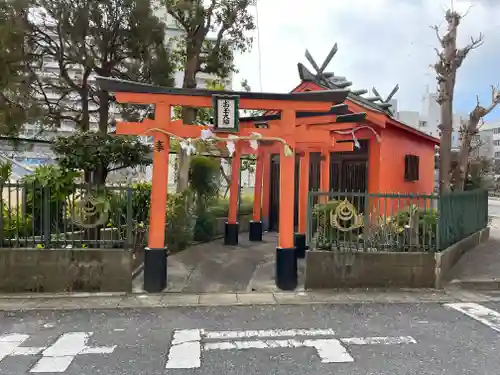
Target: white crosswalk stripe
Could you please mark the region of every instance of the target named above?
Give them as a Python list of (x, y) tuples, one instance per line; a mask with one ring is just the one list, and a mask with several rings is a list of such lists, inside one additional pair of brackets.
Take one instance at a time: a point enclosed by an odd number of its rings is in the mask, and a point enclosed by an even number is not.
[(487, 307), (481, 305), (476, 303), (452, 303), (444, 305), (462, 313), (478, 321), (496, 331), (500, 333), (500, 313)]
[(116, 345), (107, 347), (91, 347), (87, 345), (89, 339), (93, 334), (93, 332), (72, 332), (63, 334), (53, 343), (47, 347), (32, 347), (20, 346), (31, 336), (24, 334), (8, 334), (0, 336), (0, 363), (7, 357), (34, 355), (41, 354), (41, 357), (29, 371), (31, 373), (62, 373), (66, 371), (74, 360), (77, 355), (88, 354), (111, 354), (116, 349)]

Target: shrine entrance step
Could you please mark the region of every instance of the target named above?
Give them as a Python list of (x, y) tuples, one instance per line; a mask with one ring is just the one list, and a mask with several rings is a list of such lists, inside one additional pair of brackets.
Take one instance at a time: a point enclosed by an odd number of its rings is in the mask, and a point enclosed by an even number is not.
[[(277, 233), (265, 233), (262, 242), (249, 242), (247, 233), (242, 233), (239, 238), (239, 245), (234, 247), (223, 245), (223, 239), (193, 246), (168, 258), (167, 285), (166, 292), (201, 293), (239, 292), (264, 291), (272, 291), (277, 290), (274, 279), (275, 269), (275, 257), (277, 242)], [(143, 284), (143, 278), (141, 273), (134, 281), (134, 292), (142, 292)], [(299, 288), (303, 283), (303, 261), (301, 259), (299, 269)]]

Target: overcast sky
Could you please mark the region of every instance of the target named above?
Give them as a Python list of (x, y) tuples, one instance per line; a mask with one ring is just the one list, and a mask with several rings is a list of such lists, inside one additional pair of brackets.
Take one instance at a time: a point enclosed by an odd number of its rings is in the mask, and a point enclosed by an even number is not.
[[(296, 63), (301, 62), (309, 66), (303, 54), (307, 48), (320, 66), (335, 41), (340, 49), (327, 69), (352, 81), (354, 89), (376, 87), (382, 96), (387, 95), (395, 84), (400, 84), (400, 89), (396, 96), (401, 110), (420, 110), (422, 97), (427, 85), (433, 92), (436, 86), (434, 74), (430, 66), (436, 59), (434, 49), (438, 44), (434, 32), (429, 26), (438, 25), (444, 28), (444, 12), (451, 0), (258, 0), (262, 88), (259, 77), (259, 47), (256, 39), (251, 52), (238, 57), (236, 62), (240, 72), (235, 78), (235, 90), (242, 78), (247, 79), (254, 91), (288, 92), (299, 83)], [(484, 45), (471, 53), (460, 70), (456, 90), (456, 112), (468, 113), (475, 103), (476, 94), (480, 94), (486, 105), (490, 99), (490, 84), (500, 84), (500, 0), (455, 0), (455, 8), (464, 12), (471, 7), (459, 30), (459, 41), (462, 46), (482, 31), (485, 35)], [(500, 119), (500, 107), (488, 119)]]

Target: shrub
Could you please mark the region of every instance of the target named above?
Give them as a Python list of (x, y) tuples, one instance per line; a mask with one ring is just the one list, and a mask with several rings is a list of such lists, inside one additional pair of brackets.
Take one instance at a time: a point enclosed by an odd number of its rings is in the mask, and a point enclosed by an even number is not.
[[(189, 202), (193, 200), (190, 191), (182, 194), (168, 194), (166, 211), (167, 217), (165, 232), (166, 236), (166, 242), (168, 249), (172, 252), (177, 252), (189, 246), (192, 242), (196, 218)], [(147, 245), (149, 226), (150, 198), (151, 183), (140, 183), (133, 185), (132, 200), (132, 244), (136, 250), (140, 250)], [(110, 198), (111, 211), (120, 212), (122, 225), (118, 225), (112, 222), (114, 226), (119, 228), (119, 232), (120, 240), (125, 242), (127, 233), (127, 212), (128, 200), (126, 191), (119, 194), (113, 194)]]
[(194, 241), (210, 241), (213, 237), (215, 221), (215, 217), (213, 213), (208, 211), (208, 207), (215, 199), (218, 193), (219, 183), (219, 165), (217, 161), (212, 158), (203, 156), (195, 156), (191, 162), (189, 176), (190, 187), (195, 196), (195, 200), (196, 222), (194, 228)]
[(11, 208), (4, 204), (2, 212), (2, 228), (3, 232), (2, 241), (9, 243), (10, 242), (16, 242), (16, 239), (20, 238), (24, 238), (32, 236), (32, 221), (31, 216), (24, 213), (21, 207)]
[(192, 243), (193, 239), (193, 233), (196, 221), (196, 217), (190, 204), (192, 200), (192, 193), (188, 191), (180, 194), (170, 194), (168, 199), (167, 208), (166, 241), (169, 251), (176, 252), (184, 249)]
[[(229, 201), (229, 198), (219, 199), (212, 205), (211, 205), (209, 209), (212, 214), (217, 218), (227, 217), (229, 213)], [(253, 210), (253, 199), (250, 197), (242, 197), (239, 207), (239, 215), (247, 215), (252, 214)]]
[(194, 229), (194, 235), (193, 237), (194, 241), (204, 242), (212, 240), (214, 237), (216, 218), (213, 213), (204, 209), (200, 209), (196, 216), (196, 223)]
[(312, 211), (313, 227), (317, 229), (312, 240), (316, 249), (331, 249), (333, 244), (342, 236), (342, 233), (332, 226), (330, 221), (330, 217), (340, 203), (342, 201), (336, 200), (329, 200), (331, 201), (314, 206)]
[(127, 224), (127, 219), (129, 203), (128, 189), (131, 189), (131, 209), (132, 207), (131, 217), (135, 223), (148, 223), (149, 220), (151, 189), (151, 183), (147, 182), (143, 182), (134, 184), (126, 189), (114, 190), (116, 189), (109, 189), (108, 194), (110, 202), (110, 215), (114, 225), (117, 226)]
[(417, 226), (418, 236), (422, 244), (427, 246), (436, 244), (437, 238), (438, 210), (434, 209), (430, 209), (416, 208), (415, 206), (411, 206), (400, 211), (392, 218), (392, 222), (401, 230), (397, 231), (406, 238), (399, 240), (404, 242), (404, 246), (407, 247), (409, 237), (407, 234), (409, 228), (411, 215), (415, 213), (418, 218)]
[(199, 202), (209, 200), (217, 195), (219, 186), (219, 166), (216, 160), (212, 158), (204, 156), (196, 156), (191, 160), (189, 175), (189, 183), (192, 190), (196, 195), (196, 197)]
[(313, 226), (316, 230), (312, 241), (316, 249), (331, 250), (335, 248), (344, 246), (348, 243), (364, 247), (403, 251), (407, 251), (415, 245), (412, 241), (412, 228), (410, 228), (410, 222), (413, 215), (418, 218), (416, 229), (419, 242), (418, 245), (419, 249), (432, 250), (436, 242), (436, 238), (438, 215), (436, 210), (419, 208), (414, 205), (404, 208), (391, 217), (380, 216), (374, 217), (370, 215), (368, 219), (369, 227), (364, 229), (364, 224), (359, 228), (344, 232), (339, 230), (331, 225), (331, 215), (341, 201), (332, 200), (325, 203), (316, 205), (312, 210)]
[(56, 165), (45, 165), (37, 168), (33, 174), (23, 178), (25, 193), (25, 212), (32, 214), (33, 218), (34, 231), (36, 235), (41, 234), (44, 217), (42, 216), (45, 211), (44, 204), (49, 204), (50, 220), (51, 229), (57, 231), (61, 230), (63, 225), (64, 211), (66, 200), (74, 193), (76, 188), (75, 181), (78, 176), (78, 172), (67, 171), (60, 168)]

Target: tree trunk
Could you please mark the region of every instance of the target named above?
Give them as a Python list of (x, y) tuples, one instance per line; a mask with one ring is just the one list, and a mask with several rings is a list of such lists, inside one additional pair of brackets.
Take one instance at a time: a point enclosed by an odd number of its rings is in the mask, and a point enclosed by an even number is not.
[(441, 104), (440, 108), (441, 114), (441, 127), (439, 167), (439, 192), (442, 194), (451, 191), (450, 178), (451, 155), (452, 137), (452, 129), (453, 131), (452, 122), (453, 117), (452, 114), (453, 109), (452, 106), (452, 99), (448, 96)]
[[(178, 161), (179, 163), (177, 183), (177, 192), (180, 193), (185, 191), (189, 185), (189, 171), (191, 159), (191, 156), (187, 154), (180, 148)], [(198, 54), (193, 52), (187, 54), (187, 60), (185, 68), (183, 83), (183, 88), (197, 88), (196, 75), (198, 68)], [(188, 107), (182, 107), (182, 119), (184, 124), (194, 124), (196, 117), (196, 108)]]
[(101, 90), (99, 93), (99, 132), (106, 134), (108, 130), (109, 120), (109, 96), (108, 92)]

